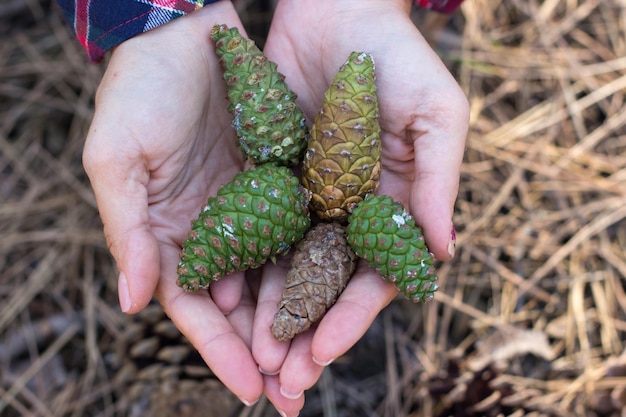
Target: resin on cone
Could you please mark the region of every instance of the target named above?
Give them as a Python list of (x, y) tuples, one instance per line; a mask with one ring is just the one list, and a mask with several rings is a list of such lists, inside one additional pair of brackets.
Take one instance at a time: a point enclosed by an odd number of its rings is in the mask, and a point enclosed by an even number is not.
[(285, 252), (302, 238), (311, 225), (308, 209), (310, 194), (288, 168), (272, 164), (263, 164), (236, 175), (232, 181), (219, 189), (215, 197), (210, 197), (198, 217), (192, 224), (192, 228), (187, 239), (183, 244), (179, 266), (177, 284), (188, 292), (208, 287), (210, 283), (232, 272), (257, 267)]
[(252, 40), (243, 37), (236, 28), (229, 28), (224, 24), (212, 27), (211, 36), (222, 65), (228, 93), (229, 110), (234, 116), (233, 125), (239, 139), (239, 144), (244, 156), (254, 164), (273, 162), (283, 165), (294, 166), (300, 163), (307, 144), (306, 138), (308, 131), (304, 114), (296, 102), (297, 95), (287, 87), (284, 75), (278, 72), (276, 64), (266, 58)]
[(353, 211), (349, 218), (349, 224), (346, 230), (349, 243), (357, 255), (378, 271), (385, 280), (395, 283), (399, 291), (412, 301), (429, 301), (434, 297), (434, 293), (438, 288), (436, 283), (437, 279), (433, 265), (434, 258), (427, 248), (421, 230), (401, 203), (393, 201), (391, 197), (368, 195)]

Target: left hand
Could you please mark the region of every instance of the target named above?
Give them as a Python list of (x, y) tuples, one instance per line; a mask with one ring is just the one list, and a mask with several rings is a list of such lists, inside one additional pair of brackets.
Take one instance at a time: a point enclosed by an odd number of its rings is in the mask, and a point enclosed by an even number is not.
[[(458, 189), (460, 169), (468, 126), (469, 110), (466, 97), (439, 57), (430, 47), (409, 17), (410, 2), (405, 0), (301, 0), (297, 2), (283, 0), (278, 5), (265, 48), (266, 55), (277, 63), (291, 89), (298, 93), (300, 102), (311, 123), (320, 108), (324, 93), (341, 65), (352, 51), (369, 52), (375, 58), (380, 112), (381, 137), (383, 146), (381, 183), (378, 193), (390, 195), (408, 206), (417, 223), (422, 226), (427, 244), (438, 260), (447, 260), (454, 255), (454, 246), (452, 217)], [(297, 336), (290, 344), (275, 342), (269, 330), (282, 289), (287, 265), (268, 265), (264, 267), (254, 324), (252, 348), (255, 359), (265, 373), (277, 375), (266, 377), (265, 392), (277, 408), (295, 413), (300, 409), (302, 392), (313, 386), (321, 374), (323, 366), (344, 353), (358, 341), (378, 314), (398, 294), (393, 284), (384, 282), (373, 269), (361, 263), (347, 288), (316, 329)]]

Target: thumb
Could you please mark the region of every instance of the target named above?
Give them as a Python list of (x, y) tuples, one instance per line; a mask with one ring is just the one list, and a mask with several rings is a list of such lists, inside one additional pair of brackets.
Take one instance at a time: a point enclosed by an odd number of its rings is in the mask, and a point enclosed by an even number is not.
[(453, 95), (447, 102), (449, 106), (435, 113), (436, 117), (416, 122), (411, 131), (413, 137), (415, 158), (415, 176), (412, 188), (410, 206), (418, 224), (423, 226), (425, 238), (431, 252), (440, 260), (447, 260), (455, 255), (456, 235), (453, 222), (454, 205), (458, 194), (460, 173), (469, 121), (469, 110), (466, 98), (460, 94)]
[(107, 244), (120, 272), (118, 282), (118, 293), (122, 311), (128, 313), (136, 313), (146, 306), (154, 294), (160, 274), (160, 255), (158, 242), (150, 227), (148, 212), (147, 183), (150, 176), (140, 152), (128, 155), (128, 143), (124, 147), (116, 146), (107, 134), (88, 137), (83, 155), (83, 164), (91, 182), (104, 226), (104, 231)]
[[(135, 229), (129, 231), (118, 245), (121, 250), (111, 250), (120, 271), (118, 279), (118, 293), (121, 310), (126, 313), (136, 313), (145, 307), (150, 301), (156, 289), (160, 273), (159, 266), (160, 257), (158, 244), (153, 234), (148, 230)], [(113, 241), (116, 239), (107, 237), (107, 241)]]

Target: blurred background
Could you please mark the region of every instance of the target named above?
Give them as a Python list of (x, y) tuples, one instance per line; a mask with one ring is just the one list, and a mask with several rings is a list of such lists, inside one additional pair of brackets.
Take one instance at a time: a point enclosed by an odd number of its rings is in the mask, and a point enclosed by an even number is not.
[[(302, 416), (438, 416), (626, 416), (626, 22), (626, 3), (622, 0), (469, 0), (450, 18), (416, 9), (413, 19), (450, 68), (470, 100), (471, 122), (455, 218), (458, 239), (456, 259), (437, 266), (441, 287), (434, 302), (419, 306), (398, 298), (380, 316), (358, 345), (326, 369), (319, 383), (308, 392)], [(156, 305), (133, 317), (124, 316), (117, 305), (116, 270), (106, 248), (94, 197), (81, 164), (81, 149), (93, 111), (94, 94), (105, 65), (90, 65), (54, 4), (45, 0), (0, 0), (0, 416), (275, 416), (273, 409), (264, 399), (251, 408), (242, 408), (204, 366)], [(272, 14), (273, 1), (238, 0), (237, 5), (248, 32), (261, 46)]]

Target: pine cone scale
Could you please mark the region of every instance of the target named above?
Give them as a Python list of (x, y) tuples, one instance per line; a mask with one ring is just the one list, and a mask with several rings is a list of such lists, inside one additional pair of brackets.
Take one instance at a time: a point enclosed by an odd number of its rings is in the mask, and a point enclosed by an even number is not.
[(346, 63), (340, 69), (330, 87), (326, 92), (322, 108), (314, 121), (304, 162), (303, 182), (313, 193), (311, 207), (323, 220), (345, 221), (353, 208), (365, 195), (376, 192), (380, 176), (381, 145), (379, 140), (380, 128), (378, 121), (378, 106), (377, 102), (373, 59), (370, 55), (361, 53), (352, 53)]
[(349, 246), (345, 236), (345, 229), (337, 223), (321, 223), (309, 231), (305, 237), (298, 245), (292, 261), (292, 266), (288, 273), (285, 286), (271, 330), (276, 340), (285, 341), (306, 330), (314, 323), (320, 320), (326, 312), (334, 303), (347, 284), (355, 268), (356, 262), (356, 256)]
[(197, 219), (193, 221), (189, 237), (184, 243), (178, 270), (178, 285), (189, 291), (207, 287), (211, 282), (233, 272), (259, 266), (268, 260), (287, 251), (291, 245), (300, 240), (310, 225), (308, 211), (309, 193), (301, 185), (288, 168), (270, 164), (265, 164), (236, 175), (234, 179), (219, 190), (216, 196), (210, 198)]
[(365, 260), (382, 275), (384, 279), (395, 284), (398, 289), (409, 299), (413, 301), (427, 301), (432, 299), (437, 288), (436, 277), (433, 266), (433, 257), (426, 247), (421, 230), (401, 204), (393, 201), (390, 197), (370, 195), (355, 208), (350, 217), (347, 229), (348, 241), (357, 255)]

